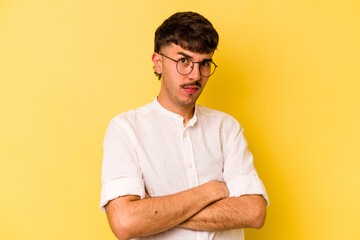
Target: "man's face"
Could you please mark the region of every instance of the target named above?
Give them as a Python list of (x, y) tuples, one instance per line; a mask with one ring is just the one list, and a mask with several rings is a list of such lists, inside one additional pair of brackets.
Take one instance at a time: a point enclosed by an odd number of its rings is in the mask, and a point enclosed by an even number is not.
[[(169, 107), (178, 107), (185, 108), (193, 106), (200, 95), (207, 82), (208, 78), (201, 75), (199, 69), (199, 63), (194, 63), (194, 67), (190, 73), (186, 75), (181, 75), (177, 70), (176, 65), (177, 63), (154, 52), (153, 59), (155, 66), (157, 72), (162, 74), (162, 79), (161, 88), (159, 96), (159, 101), (161, 101)], [(206, 60), (211, 60), (213, 53), (207, 54), (196, 53), (184, 49), (178, 45), (172, 44), (161, 50), (161, 53), (175, 60), (179, 60), (183, 61), (190, 60), (194, 62), (202, 62)]]

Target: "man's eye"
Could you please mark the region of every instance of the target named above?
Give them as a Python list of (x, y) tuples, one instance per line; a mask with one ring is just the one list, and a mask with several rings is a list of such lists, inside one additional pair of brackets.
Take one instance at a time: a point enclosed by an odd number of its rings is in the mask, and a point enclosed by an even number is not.
[(209, 61), (205, 61), (201, 63), (201, 66), (206, 67), (207, 67), (211, 64), (210, 63)]
[(180, 58), (182, 59), (178, 60), (182, 63), (188, 63), (188, 59), (184, 58)]

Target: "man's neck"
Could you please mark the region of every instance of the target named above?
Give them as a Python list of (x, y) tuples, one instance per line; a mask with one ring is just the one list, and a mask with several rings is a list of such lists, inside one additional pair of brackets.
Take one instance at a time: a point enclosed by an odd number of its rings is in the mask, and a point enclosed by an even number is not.
[(195, 104), (193, 104), (190, 106), (181, 106), (174, 104), (170, 104), (170, 103), (166, 101), (162, 101), (161, 97), (158, 96), (157, 99), (160, 105), (165, 109), (169, 111), (182, 116), (184, 120), (183, 121), (184, 126), (186, 126), (190, 119), (193, 117), (195, 109)]

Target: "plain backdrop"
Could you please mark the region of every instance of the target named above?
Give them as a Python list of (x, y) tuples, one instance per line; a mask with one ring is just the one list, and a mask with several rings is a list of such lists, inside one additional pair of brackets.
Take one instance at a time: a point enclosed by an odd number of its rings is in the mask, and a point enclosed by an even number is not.
[(115, 239), (107, 223), (106, 215), (99, 209), (102, 144), (106, 128), (111, 118), (122, 112), (139, 107), (154, 100), (161, 85), (153, 73), (151, 58), (154, 33), (163, 20), (178, 11), (197, 11), (209, 19), (220, 34), (220, 43), (213, 60), (219, 67), (210, 79), (199, 101), (203, 105), (226, 112), (234, 116), (244, 128), (249, 147), (254, 156), (255, 166), (267, 189), (270, 199), (266, 224), (261, 230), (245, 230), (247, 240), (313, 240), (359, 239), (360, 165), (360, 82), (360, 2), (356, 0), (303, 0), (287, 1), (283, 0), (181, 1), (101, 1), (67, 0), (58, 1), (40, 0), (1, 0), (0, 6), (0, 238), (8, 240), (29, 239), (43, 240), (84, 239), (88, 240)]

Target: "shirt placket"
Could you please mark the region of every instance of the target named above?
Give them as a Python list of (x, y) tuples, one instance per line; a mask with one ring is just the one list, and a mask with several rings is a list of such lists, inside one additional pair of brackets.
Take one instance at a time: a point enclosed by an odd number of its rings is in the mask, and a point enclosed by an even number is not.
[[(190, 129), (192, 128), (187, 127), (183, 129), (182, 134), (182, 138), (184, 153), (184, 162), (186, 165), (186, 170), (189, 186), (191, 188), (195, 187), (199, 185), (197, 171), (195, 162), (193, 149), (192, 142), (190, 136)], [(200, 231), (196, 231), (196, 239), (199, 240), (203, 240), (207, 239), (208, 234), (204, 234), (204, 233)]]
[(189, 185), (190, 189), (199, 185), (196, 167), (193, 150), (193, 148), (190, 136), (190, 128), (186, 127), (188, 128), (183, 128), (182, 133), (182, 138), (184, 154), (184, 162), (186, 167), (186, 171)]

